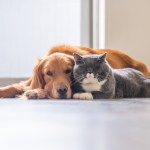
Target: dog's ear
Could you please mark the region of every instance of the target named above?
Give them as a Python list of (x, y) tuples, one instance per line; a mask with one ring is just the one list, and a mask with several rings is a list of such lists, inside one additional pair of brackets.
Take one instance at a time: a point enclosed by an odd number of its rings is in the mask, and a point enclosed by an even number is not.
[(42, 59), (38, 59), (37, 62), (36, 66), (35, 67), (33, 72), (33, 76), (31, 80), (32, 80), (31, 83), (31, 88), (34, 89), (38, 88), (43, 89), (45, 85), (45, 83), (44, 78), (42, 74), (42, 69), (41, 71), (42, 67)]

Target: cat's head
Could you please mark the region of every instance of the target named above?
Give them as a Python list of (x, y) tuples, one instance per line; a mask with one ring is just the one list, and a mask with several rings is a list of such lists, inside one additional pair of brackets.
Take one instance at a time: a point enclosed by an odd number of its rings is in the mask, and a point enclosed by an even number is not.
[(99, 82), (105, 79), (109, 73), (110, 69), (110, 67), (106, 60), (106, 53), (99, 55), (94, 54), (90, 55), (87, 55), (81, 56), (77, 54), (74, 54), (75, 64), (74, 68), (73, 69), (73, 75), (76, 81), (80, 82), (81, 83), (96, 83), (97, 81)]

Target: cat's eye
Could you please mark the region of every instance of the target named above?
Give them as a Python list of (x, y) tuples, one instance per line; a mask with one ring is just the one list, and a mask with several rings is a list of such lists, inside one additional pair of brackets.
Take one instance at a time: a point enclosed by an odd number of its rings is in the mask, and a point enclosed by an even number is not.
[(66, 75), (67, 74), (70, 74), (71, 73), (71, 69), (69, 69), (65, 70)]
[(47, 75), (49, 76), (53, 76), (53, 73), (51, 71), (47, 71)]

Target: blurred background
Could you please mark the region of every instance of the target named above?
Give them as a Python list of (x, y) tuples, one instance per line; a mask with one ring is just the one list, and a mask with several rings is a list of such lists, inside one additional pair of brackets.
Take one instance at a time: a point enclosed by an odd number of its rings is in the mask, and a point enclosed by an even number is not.
[(150, 68), (150, 62), (149, 58), (150, 50), (150, 16), (149, 18), (150, 10), (150, 0), (0, 0), (0, 67), (0, 78), (11, 78), (30, 77), (37, 58), (41, 57), (47, 54), (47, 51), (54, 46), (63, 44), (76, 45), (82, 45), (94, 48), (108, 48), (117, 49), (128, 54), (134, 58), (143, 62)]

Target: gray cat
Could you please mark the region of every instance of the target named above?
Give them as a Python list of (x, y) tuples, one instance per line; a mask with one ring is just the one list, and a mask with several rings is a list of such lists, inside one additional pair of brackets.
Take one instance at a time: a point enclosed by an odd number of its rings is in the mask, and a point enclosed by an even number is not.
[(134, 69), (129, 68), (123, 69), (112, 69), (106, 60), (106, 53), (105, 53), (101, 55), (89, 55), (81, 56), (77, 54), (74, 54), (75, 61), (75, 65), (73, 71), (74, 84), (72, 82), (73, 98), (76, 99), (102, 99), (123, 98), (133, 98), (150, 97), (150, 79), (144, 77), (144, 75), (140, 72)]

